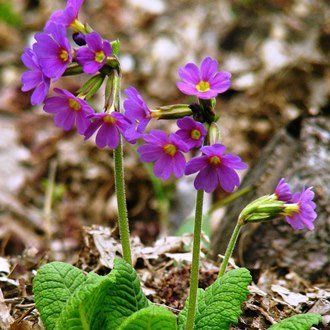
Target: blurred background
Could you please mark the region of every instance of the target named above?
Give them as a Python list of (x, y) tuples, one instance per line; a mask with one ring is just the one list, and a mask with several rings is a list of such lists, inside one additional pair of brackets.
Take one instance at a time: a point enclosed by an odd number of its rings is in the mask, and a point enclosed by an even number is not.
[[(177, 69), (188, 61), (200, 62), (207, 54), (219, 60), (221, 67), (233, 74), (232, 89), (218, 97), (217, 110), (219, 114), (223, 142), (231, 152), (238, 154), (252, 167), (263, 154), (263, 149), (280, 131), (289, 128), (292, 133), (299, 131), (304, 118), (324, 118), (322, 135), (328, 133), (329, 122), (325, 117), (329, 110), (330, 78), (329, 62), (330, 42), (329, 2), (318, 0), (224, 0), (220, 1), (150, 0), (86, 0), (80, 15), (81, 21), (87, 22), (105, 38), (112, 40), (119, 38), (121, 42), (121, 61), (124, 74), (124, 87), (135, 85), (150, 105), (164, 105), (190, 101), (176, 89)], [(20, 59), (23, 48), (32, 43), (34, 33), (42, 29), (51, 12), (64, 6), (64, 0), (0, 0), (0, 250), (2, 255), (15, 258), (28, 250), (32, 256), (51, 250), (52, 258), (73, 261), (81, 250), (84, 235), (83, 226), (94, 225), (108, 226), (114, 229), (113, 236), (117, 235), (112, 153), (108, 150), (98, 150), (92, 141), (86, 141), (74, 131), (66, 133), (54, 126), (51, 116), (44, 113), (41, 106), (31, 108), (28, 95), (21, 92), (20, 77), (24, 69)], [(139, 236), (143, 244), (151, 244), (164, 232), (181, 234), (192, 230), (190, 218), (194, 200), (191, 178), (161, 184), (155, 180), (149, 169), (140, 163), (134, 147), (127, 145), (125, 165), (129, 214), (132, 234)], [(216, 204), (228, 196), (220, 190), (207, 200), (207, 208), (216, 205), (208, 216), (204, 229), (209, 237), (216, 237), (225, 211)], [(74, 92), (80, 87), (84, 77), (62, 78), (56, 85)], [(322, 190), (322, 184), (329, 182), (329, 171), (316, 186), (325, 204), (328, 197)], [(175, 122), (158, 122), (151, 125), (175, 130)], [(255, 173), (254, 180), (258, 181), (266, 172), (272, 178), (272, 169), (264, 168), (261, 172)], [(103, 96), (101, 91), (92, 105), (100, 108)], [(274, 167), (281, 158), (281, 152), (274, 158)], [(323, 143), (326, 147), (330, 135), (324, 135)], [(270, 182), (274, 183), (282, 173), (277, 173)], [(290, 150), (285, 153), (292, 160), (294, 154)], [(277, 169), (289, 167), (285, 162)], [(50, 207), (50, 190), (53, 190)]]

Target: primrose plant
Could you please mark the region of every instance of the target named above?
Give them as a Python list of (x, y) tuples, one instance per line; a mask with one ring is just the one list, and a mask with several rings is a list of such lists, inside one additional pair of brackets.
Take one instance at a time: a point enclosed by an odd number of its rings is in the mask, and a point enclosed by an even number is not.
[[(281, 179), (273, 194), (259, 198), (244, 208), (239, 217), (220, 268), (218, 278), (207, 290), (198, 289), (198, 279), (204, 192), (211, 193), (219, 186), (230, 194), (241, 184), (237, 171), (246, 169), (247, 165), (236, 155), (226, 152), (226, 147), (221, 143), (215, 110), (217, 96), (230, 88), (231, 73), (219, 70), (217, 61), (207, 56), (199, 66), (189, 63), (179, 69), (180, 80), (176, 85), (183, 94), (195, 97), (195, 102), (191, 104), (176, 104), (153, 108), (149, 107), (135, 87), (125, 89), (124, 112), (121, 108), (121, 70), (119, 58), (119, 40), (111, 42), (104, 39), (86, 23), (82, 23), (77, 16), (84, 0), (69, 0), (64, 10), (58, 10), (52, 14), (43, 31), (35, 34), (33, 46), (24, 50), (22, 61), (28, 69), (22, 76), (23, 91), (31, 91), (31, 105), (43, 104), (44, 111), (54, 116), (55, 125), (66, 131), (75, 128), (86, 140), (94, 136), (97, 147), (113, 149), (115, 183), (118, 208), (118, 221), (123, 259), (115, 259), (114, 268), (108, 276), (100, 276), (94, 273), (85, 274), (80, 270), (68, 264), (57, 262), (48, 263), (39, 269), (33, 283), (36, 306), (46, 329), (153, 329), (157, 330), (176, 329), (228, 329), (237, 322), (241, 311), (241, 304), (246, 300), (251, 276), (247, 269), (239, 268), (225, 272), (242, 226), (255, 222), (268, 221), (283, 217), (296, 230), (305, 228), (312, 230), (316, 216), (313, 190), (309, 188), (293, 194), (285, 180)], [(155, 176), (167, 181), (172, 175), (177, 178), (195, 173), (194, 186), (197, 191), (193, 239), (192, 262), (189, 296), (184, 309), (176, 316), (164, 306), (158, 306), (148, 301), (142, 290), (136, 273), (132, 266), (130, 240), (124, 184), (123, 157), (123, 139), (132, 145), (139, 144), (137, 148), (141, 161), (152, 163)], [(48, 97), (51, 84), (65, 76), (74, 76), (82, 74), (89, 76), (86, 82), (74, 93), (58, 88), (53, 88), (54, 96)], [(321, 320), (318, 314), (308, 314), (293, 317), (270, 327), (274, 329), (285, 329), (298, 323), (301, 329), (307, 329)], [(152, 129), (146, 132), (153, 119), (177, 120), (178, 131), (168, 134), (162, 130)], [(104, 108), (97, 112), (88, 102), (104, 84)], [(193, 148), (197, 156), (186, 162), (186, 156)]]

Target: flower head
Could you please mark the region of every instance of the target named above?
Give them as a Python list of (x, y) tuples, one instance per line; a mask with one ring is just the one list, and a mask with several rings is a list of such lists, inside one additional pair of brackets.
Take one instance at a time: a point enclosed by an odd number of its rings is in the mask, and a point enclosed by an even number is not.
[(240, 180), (235, 170), (247, 169), (247, 165), (237, 156), (232, 154), (224, 154), (226, 147), (218, 143), (211, 146), (206, 146), (201, 148), (202, 154), (201, 156), (191, 159), (187, 164), (185, 174), (189, 175), (196, 172), (199, 172), (194, 181), (194, 185), (197, 190), (203, 190), (209, 193), (214, 191), (219, 184), (226, 192), (231, 192), (240, 184)]
[(183, 153), (188, 151), (189, 149), (179, 136), (173, 133), (168, 136), (165, 132), (158, 130), (153, 130), (148, 134), (143, 135), (146, 143), (138, 148), (141, 160), (145, 162), (155, 162), (154, 167), (154, 172), (156, 176), (164, 180), (169, 179), (172, 173), (177, 178), (183, 177), (186, 163)]
[(34, 36), (37, 42), (34, 46), (34, 49), (38, 59), (41, 68), (43, 72), (47, 77), (52, 78), (56, 80), (60, 78), (63, 74), (67, 66), (72, 60), (71, 47), (68, 39), (66, 35), (66, 29), (61, 25), (51, 23), (48, 28), (47, 32), (38, 33)]
[(44, 109), (45, 112), (55, 115), (54, 119), (56, 126), (61, 127), (65, 130), (70, 130), (75, 124), (77, 127), (77, 129), (80, 134), (84, 133), (90, 122), (87, 117), (94, 112), (87, 102), (75, 96), (66, 90), (55, 88), (54, 90), (58, 95), (53, 97), (47, 98), (45, 102)]
[(21, 58), (21, 59), (24, 64), (29, 70), (23, 73), (21, 80), (22, 82), (22, 91), (26, 92), (34, 89), (34, 90), (31, 96), (31, 104), (36, 105), (42, 103), (46, 97), (50, 87), (50, 78), (46, 77), (43, 73), (38, 61), (37, 57), (34, 51), (30, 48), (26, 48)]
[(123, 134), (127, 128), (130, 123), (123, 114), (114, 111), (110, 113), (95, 113), (87, 117), (92, 121), (89, 125), (84, 134), (85, 136), (85, 140), (89, 139), (97, 130), (97, 132), (95, 140), (96, 144), (99, 148), (103, 148), (107, 146), (112, 149), (114, 149), (118, 147), (120, 137), (120, 133)]
[(136, 143), (137, 139), (141, 138), (144, 132), (146, 127), (151, 119), (151, 114), (150, 110), (140, 94), (134, 87), (130, 87), (125, 90), (125, 94), (129, 97), (124, 101), (125, 115), (132, 123), (124, 135), (127, 141), (131, 143)]
[(193, 63), (189, 63), (179, 69), (179, 75), (182, 80), (181, 82), (177, 82), (177, 86), (182, 93), (189, 95), (194, 95), (201, 99), (209, 99), (214, 98), (220, 93), (222, 93), (229, 89), (231, 82), (230, 84), (231, 73), (224, 71), (218, 71), (218, 62), (210, 57), (206, 57), (201, 63), (201, 67), (199, 68)]
[(203, 124), (200, 123), (194, 120), (190, 117), (185, 117), (179, 120), (178, 119), (177, 124), (180, 129), (176, 132), (188, 146), (190, 149), (199, 147), (202, 145), (205, 135), (206, 137), (207, 132)]
[(112, 52), (112, 48), (110, 42), (102, 39), (100, 35), (96, 32), (91, 32), (93, 33), (88, 34), (85, 38), (87, 45), (77, 50), (77, 59), (78, 63), (82, 65), (84, 72), (88, 74), (94, 74), (103, 67), (108, 57)]
[(306, 189), (304, 188), (301, 192), (292, 194), (292, 201), (291, 199), (292, 205), (288, 204), (286, 211), (287, 216), (285, 217), (286, 221), (290, 224), (292, 228), (296, 230), (300, 230), (306, 228), (310, 230), (314, 230), (314, 226), (313, 222), (314, 222), (317, 216), (315, 210), (316, 206), (313, 200), (315, 194), (314, 193), (311, 187)]
[(46, 24), (44, 29), (47, 33), (49, 26), (53, 23), (62, 25), (66, 28), (71, 27), (75, 28), (75, 24), (79, 23), (77, 22), (79, 11), (82, 5), (84, 0), (68, 0), (66, 6), (64, 10), (58, 10), (53, 13)]
[(285, 202), (290, 202), (292, 198), (292, 194), (289, 186), (286, 182), (284, 178), (282, 178), (277, 185), (274, 192), (278, 200)]

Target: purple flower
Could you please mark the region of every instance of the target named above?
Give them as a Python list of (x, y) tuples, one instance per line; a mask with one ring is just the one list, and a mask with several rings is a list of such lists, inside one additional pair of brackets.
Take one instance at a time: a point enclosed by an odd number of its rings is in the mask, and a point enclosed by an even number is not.
[(313, 202), (314, 194), (311, 187), (306, 189), (304, 188), (302, 192), (293, 194), (291, 202), (297, 204), (297, 208), (291, 212), (291, 214), (285, 217), (286, 221), (290, 224), (293, 229), (298, 230), (306, 228), (310, 230), (314, 230), (314, 225), (313, 223), (317, 216), (316, 212), (314, 211), (316, 207), (315, 203)]
[(124, 135), (127, 141), (131, 143), (136, 143), (137, 139), (141, 138), (144, 132), (146, 127), (151, 119), (151, 114), (150, 110), (140, 94), (134, 87), (130, 87), (125, 90), (125, 94), (129, 97), (124, 101), (125, 115), (132, 123), (125, 133)]
[(130, 123), (125, 117), (124, 115), (118, 112), (113, 112), (109, 113), (96, 113), (89, 116), (92, 121), (87, 129), (84, 134), (85, 136), (85, 140), (89, 139), (96, 131), (98, 131), (95, 140), (96, 144), (99, 148), (103, 148), (107, 146), (112, 149), (116, 149), (119, 143), (120, 133), (123, 134), (127, 128)]
[(199, 147), (202, 145), (205, 135), (206, 137), (207, 132), (203, 124), (200, 123), (196, 121), (189, 117), (185, 117), (179, 120), (178, 119), (177, 124), (180, 129), (176, 132), (188, 146), (190, 149)]
[(58, 10), (53, 13), (46, 24), (45, 28), (44, 30), (48, 32), (49, 28), (49, 26), (53, 23), (62, 25), (66, 28), (71, 27), (69, 26), (74, 27), (75, 22), (78, 18), (79, 11), (82, 5), (84, 0), (68, 0), (67, 3), (66, 8), (63, 10)]
[(203, 190), (209, 193), (214, 191), (219, 184), (226, 192), (231, 192), (240, 184), (240, 180), (235, 170), (247, 169), (247, 164), (241, 161), (240, 157), (232, 154), (224, 154), (226, 147), (220, 144), (215, 144), (211, 146), (206, 146), (201, 148), (202, 154), (201, 156), (191, 159), (187, 164), (185, 174), (189, 175), (196, 172), (199, 172), (194, 181), (194, 185), (197, 190)]
[(137, 149), (140, 154), (141, 160), (145, 162), (155, 162), (154, 167), (154, 172), (156, 176), (164, 180), (169, 179), (172, 173), (177, 178), (183, 177), (186, 163), (183, 153), (188, 151), (189, 149), (179, 136), (173, 133), (168, 136), (165, 132), (158, 130), (153, 130), (148, 134), (144, 135), (145, 144), (141, 146)]
[(22, 54), (21, 59), (24, 64), (29, 70), (23, 73), (21, 80), (22, 82), (22, 91), (26, 92), (34, 89), (34, 90), (31, 96), (31, 104), (36, 105), (42, 103), (46, 97), (50, 87), (50, 79), (44, 75), (38, 62), (38, 60), (33, 50), (29, 48), (25, 48), (23, 55)]
[(78, 63), (82, 65), (85, 73), (90, 74), (94, 74), (104, 66), (108, 56), (112, 53), (112, 48), (110, 42), (102, 39), (100, 35), (96, 32), (93, 32), (85, 36), (86, 43), (88, 45), (77, 50), (77, 59)]
[(289, 186), (286, 182), (284, 178), (282, 178), (276, 187), (274, 192), (277, 197), (278, 200), (285, 202), (290, 202), (292, 198), (292, 196), (291, 191)]
[(66, 29), (62, 25), (58, 25), (51, 23), (47, 32), (38, 33), (34, 36), (37, 42), (34, 46), (34, 49), (43, 72), (46, 76), (55, 80), (59, 79), (63, 74), (66, 69), (67, 65), (72, 61), (71, 48), (68, 38), (66, 36)]
[(201, 67), (200, 69), (193, 63), (189, 63), (179, 69), (179, 75), (182, 80), (181, 82), (177, 82), (177, 86), (182, 93), (189, 95), (194, 95), (201, 99), (209, 99), (214, 98), (220, 93), (222, 93), (229, 89), (231, 82), (230, 83), (231, 73), (224, 71), (218, 71), (218, 62), (210, 57), (206, 57), (201, 63)]
[(55, 88), (54, 91), (59, 95), (52, 97), (46, 99), (44, 107), (44, 111), (51, 114), (55, 115), (54, 120), (56, 126), (61, 127), (66, 131), (71, 129), (75, 124), (79, 133), (82, 134), (84, 133), (90, 122), (87, 116), (94, 112), (87, 102), (75, 96), (69, 92), (65, 90)]

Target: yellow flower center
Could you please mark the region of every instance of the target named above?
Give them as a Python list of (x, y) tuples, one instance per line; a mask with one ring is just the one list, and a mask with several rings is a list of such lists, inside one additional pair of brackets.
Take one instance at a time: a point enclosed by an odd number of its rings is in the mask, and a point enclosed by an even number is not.
[(166, 144), (163, 148), (164, 152), (172, 157), (176, 154), (177, 150), (176, 146), (170, 143), (168, 144)]
[(103, 117), (103, 121), (108, 124), (114, 124), (116, 123), (116, 119), (110, 115), (107, 115)]
[(68, 61), (69, 57), (69, 53), (64, 49), (61, 49), (59, 56), (62, 61), (64, 62)]
[(221, 164), (221, 160), (220, 157), (216, 156), (211, 156), (208, 160), (211, 165), (213, 165), (217, 166)]
[(209, 82), (205, 81), (201, 81), (196, 85), (196, 89), (200, 92), (206, 92), (210, 90), (210, 86)]
[(81, 110), (81, 104), (76, 100), (72, 98), (70, 98), (68, 102), (69, 102), (69, 106), (72, 110), (77, 111)]
[(95, 54), (95, 61), (99, 63), (102, 63), (104, 61), (105, 57), (105, 55), (103, 51), (97, 51)]
[(294, 203), (292, 204), (286, 204), (284, 209), (283, 214), (284, 216), (288, 216), (290, 217), (295, 214), (300, 212), (300, 207), (298, 203)]
[(195, 140), (196, 140), (200, 139), (201, 135), (201, 132), (198, 130), (197, 129), (193, 129), (190, 134), (191, 138)]
[(81, 23), (77, 18), (73, 20), (70, 24), (70, 26), (73, 30), (84, 33), (86, 32), (86, 29), (83, 23)]

